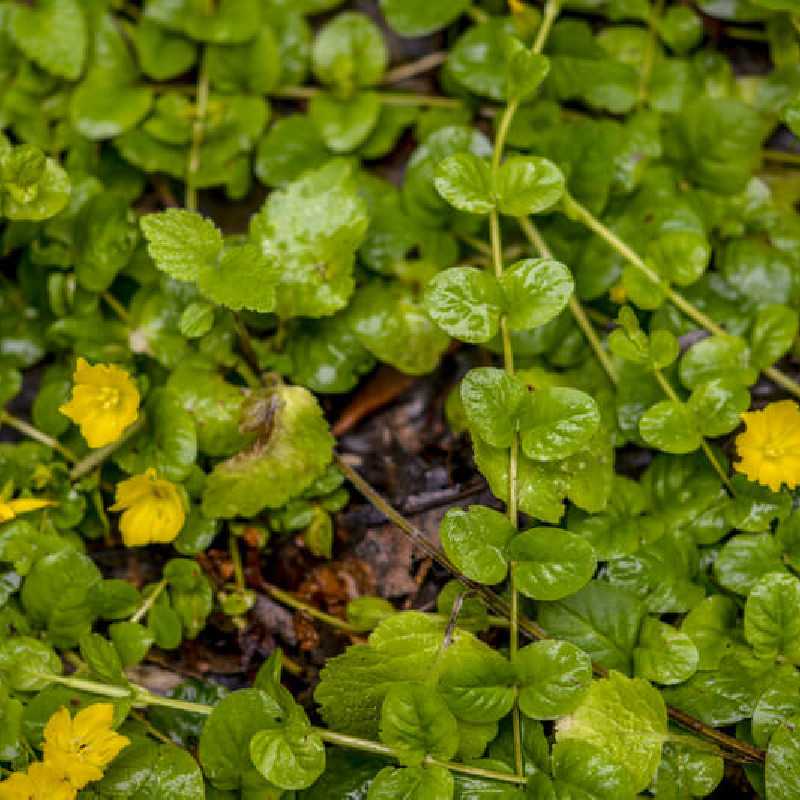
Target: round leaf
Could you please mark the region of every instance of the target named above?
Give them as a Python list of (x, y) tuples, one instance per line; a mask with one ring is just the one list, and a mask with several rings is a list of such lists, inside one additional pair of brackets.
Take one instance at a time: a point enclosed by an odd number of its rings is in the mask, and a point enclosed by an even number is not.
[(464, 378), (461, 385), (461, 396), (466, 416), (471, 429), (482, 439), (494, 447), (509, 447), (517, 428), (518, 412), (526, 397), (526, 389), (518, 379), (497, 368), (487, 367), (479, 367), (471, 370)]
[(492, 584), (498, 583), (505, 578), (507, 571), (507, 560), (504, 554), (505, 547), (517, 531), (507, 517), (499, 512), (484, 506), (474, 505), (467, 508), (452, 508), (447, 511), (440, 527), (440, 537), (445, 551), (456, 567), (468, 577), (481, 583)]
[(574, 282), (568, 269), (556, 260), (542, 258), (521, 260), (512, 265), (499, 280), (506, 299), (508, 326), (513, 331), (529, 330), (545, 324), (555, 317), (565, 308), (574, 289)]
[(643, 439), (651, 446), (668, 453), (683, 454), (694, 451), (701, 445), (702, 437), (697, 428), (689, 407), (679, 401), (665, 400), (654, 405), (643, 414), (639, 422), (639, 429)]
[(512, 216), (521, 216), (540, 213), (553, 207), (562, 197), (565, 187), (564, 175), (554, 163), (541, 157), (525, 156), (512, 156), (502, 164), (496, 176), (495, 185), (495, 194), (499, 210), (504, 214)]
[(597, 432), (600, 422), (600, 414), (595, 400), (582, 391), (566, 387), (546, 387), (528, 395), (520, 413), (520, 429), (522, 450), (528, 457), (537, 461), (551, 461), (565, 458), (579, 451)]
[(325, 769), (325, 748), (322, 739), (306, 725), (298, 725), (291, 722), (282, 727), (265, 729), (257, 732), (250, 741), (250, 755), (253, 763), (260, 774), (272, 784), (286, 790), (307, 788), (316, 781)]
[(800, 664), (800, 580), (794, 576), (780, 572), (772, 572), (761, 577), (751, 590), (745, 605), (744, 624), (745, 638), (758, 654), (765, 658), (774, 659), (780, 655), (795, 664)]
[(429, 315), (440, 328), (453, 337), (469, 343), (481, 343), (489, 341), (497, 334), (503, 302), (503, 297), (495, 277), (486, 271), (469, 267), (455, 267), (439, 273), (433, 277), (426, 287), (424, 305)]
[(479, 157), (471, 153), (459, 153), (447, 158), (438, 165), (433, 183), (440, 195), (458, 210), (474, 214), (487, 214), (494, 209), (495, 205), (492, 193), (490, 164), (487, 159)]
[(556, 719), (575, 710), (588, 690), (592, 679), (591, 658), (578, 647), (568, 642), (556, 640), (543, 640), (520, 649), (514, 664), (518, 678), (520, 710), (529, 717), (542, 720)]
[(549, 528), (535, 528), (518, 535), (508, 547), (507, 556), (513, 562), (519, 591), (528, 597), (538, 600), (556, 600), (575, 593), (590, 580), (597, 566), (594, 550), (583, 537), (559, 529)]

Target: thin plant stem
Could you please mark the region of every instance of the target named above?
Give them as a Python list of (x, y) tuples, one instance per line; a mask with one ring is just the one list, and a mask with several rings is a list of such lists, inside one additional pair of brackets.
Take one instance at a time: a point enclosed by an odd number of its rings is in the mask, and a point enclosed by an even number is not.
[[(355, 488), (378, 510), (412, 540), (417, 547), (447, 570), (463, 585), (482, 600), (488, 608), (508, 619), (511, 615), (509, 604), (487, 587), (468, 578), (437, 548), (428, 540), (424, 534), (389, 503), (340, 455), (336, 454), (335, 459), (340, 469)], [(721, 755), (729, 760), (751, 763), (763, 763), (766, 754), (763, 750), (719, 731), (677, 708), (668, 706), (667, 711), (670, 718), (679, 725), (718, 745), (722, 751)], [(535, 622), (520, 614), (518, 621), (520, 630), (535, 640), (549, 638), (547, 632)], [(594, 662), (593, 672), (600, 677), (607, 675), (607, 669)]]
[(159, 583), (155, 585), (147, 597), (142, 604), (130, 618), (130, 622), (135, 623), (139, 623), (146, 615), (154, 605), (159, 596), (167, 586), (167, 581), (163, 578)]
[(561, 0), (547, 0), (543, 12), (543, 18), (532, 47), (533, 53), (540, 53), (542, 52), (553, 25), (560, 11)]
[(770, 39), (765, 31), (752, 29), (743, 27), (727, 26), (723, 29), (725, 35), (730, 38), (744, 41), (761, 42), (766, 42)]
[(234, 572), (234, 580), (237, 592), (241, 594), (245, 591), (246, 587), (245, 579), (239, 547), (238, 537), (231, 531), (229, 533), (229, 549)]
[(101, 295), (103, 299), (115, 313), (122, 322), (126, 324), (130, 322), (130, 315), (128, 311), (110, 291), (104, 291)]
[[(701, 446), (708, 460), (721, 479), (724, 485), (732, 496), (734, 493), (733, 486), (727, 474), (713, 452), (710, 446), (704, 437), (701, 437)], [(668, 398), (675, 403), (682, 403), (679, 397), (660, 369), (654, 369), (654, 375), (657, 381)]]
[(174, 743), (167, 735), (163, 733), (150, 722), (142, 712), (136, 710), (132, 710), (130, 715), (134, 718), (144, 727), (149, 735), (165, 744), (174, 745)]
[(139, 416), (135, 422), (127, 428), (119, 439), (103, 447), (94, 450), (81, 460), (75, 464), (69, 474), (70, 480), (75, 482), (100, 466), (129, 439), (141, 430), (145, 423), (145, 412), (140, 412)]
[[(143, 687), (131, 684), (129, 688), (65, 676), (43, 673), (37, 676), (47, 681), (101, 696), (117, 699), (127, 698), (132, 700), (134, 705), (139, 707), (158, 706), (209, 716), (215, 708), (210, 705), (161, 696), (152, 693)], [(401, 754), (400, 750), (381, 743), (333, 731), (323, 728), (312, 726), (311, 730), (327, 743), (347, 748), (395, 759), (399, 759)], [(439, 760), (428, 756), (422, 761), (425, 765), (443, 767), (452, 772), (514, 784), (523, 785), (527, 784), (527, 777), (457, 763)]]
[(800, 153), (776, 150), (766, 149), (762, 151), (762, 158), (766, 161), (792, 165), (800, 166)]
[[(573, 293), (569, 298), (568, 306), (574, 318), (590, 345), (599, 362), (614, 385), (618, 383), (619, 378), (616, 368), (604, 347), (582, 304)], [(533, 222), (527, 217), (519, 217), (518, 222), (525, 235), (542, 258), (551, 258), (552, 254), (546, 242)]]
[(444, 63), (447, 57), (447, 52), (443, 51), (435, 51), (407, 64), (400, 65), (390, 70), (385, 74), (381, 83), (387, 85), (401, 82), (432, 70)]
[(205, 133), (205, 127), (209, 96), (209, 78), (206, 54), (201, 54), (197, 86), (194, 121), (192, 127), (192, 136), (190, 149), (188, 157), (185, 193), (185, 205), (188, 210), (196, 212), (198, 205), (196, 179), (200, 164), (200, 151)]
[[(665, 283), (659, 274), (645, 263), (641, 257), (612, 231), (583, 206), (567, 194), (563, 199), (565, 213), (570, 217), (580, 222), (598, 235), (632, 265), (660, 287), (669, 301), (701, 327), (713, 334), (723, 336), (728, 334), (723, 328), (678, 292)], [(800, 384), (775, 367), (770, 367), (762, 370), (771, 380), (796, 397), (800, 399)]]
[(281, 589), (266, 582), (262, 582), (260, 585), (267, 594), (277, 601), (308, 615), (338, 629), (350, 634), (354, 634), (359, 633), (356, 628), (345, 620), (325, 612), (299, 599), (292, 594)]
[(55, 438), (45, 433), (29, 423), (5, 411), (0, 411), (0, 425), (5, 424), (32, 439), (55, 450), (71, 463), (75, 463), (78, 459), (72, 451)]

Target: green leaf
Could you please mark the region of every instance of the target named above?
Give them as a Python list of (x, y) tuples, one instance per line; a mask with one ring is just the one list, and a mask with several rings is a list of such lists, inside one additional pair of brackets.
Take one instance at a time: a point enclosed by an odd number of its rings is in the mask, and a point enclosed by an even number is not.
[(489, 17), (486, 21), (469, 28), (461, 35), (449, 51), (446, 63), (446, 75), (472, 93), (498, 101), (504, 101), (507, 88), (507, 65), (510, 55), (516, 51), (514, 34), (516, 30), (510, 17)]
[(312, 97), (308, 110), (309, 116), (327, 147), (335, 153), (349, 153), (364, 143), (374, 129), (378, 121), (381, 108), (380, 97), (375, 91), (361, 91), (346, 99), (342, 99), (326, 92), (322, 92)]
[(452, 800), (454, 789), (453, 777), (446, 768), (438, 766), (428, 767), (408, 767), (404, 768), (386, 767), (379, 772), (370, 786), (366, 800), (396, 800), (401, 797), (405, 800)]
[(321, 168), (310, 172), (282, 189), (272, 192), (261, 210), (250, 221), (250, 237), (271, 263), (280, 264), (280, 271), (277, 292), (277, 312), (281, 317), (304, 316), (326, 316), (345, 306), (354, 288), (352, 272), (356, 249), (363, 239), (368, 223), (366, 206), (358, 195), (350, 166), (342, 162), (332, 162)]
[(789, 800), (796, 795), (800, 784), (800, 739), (797, 732), (800, 725), (800, 716), (796, 715), (779, 726), (771, 738), (767, 752), (765, 768), (766, 787), (768, 800)]
[(216, 465), (207, 479), (203, 495), (203, 512), (209, 517), (253, 516), (265, 508), (279, 508), (311, 484), (331, 461), (333, 441), (319, 405), (311, 394), (301, 387), (277, 386), (249, 398), (244, 414), (250, 430), (261, 431), (261, 436), (250, 449)]
[(215, 707), (204, 725), (200, 739), (198, 755), (203, 771), (212, 784), (218, 788), (236, 790), (243, 786), (255, 772), (250, 757), (250, 740), (261, 730), (277, 727), (284, 711), (276, 698), (259, 689), (243, 689), (232, 693), (220, 701)]
[(222, 251), (223, 246), (222, 235), (213, 222), (194, 212), (181, 209), (169, 209), (161, 213), (144, 215), (141, 220), (141, 226), (147, 240), (149, 253), (160, 269), (177, 280), (195, 281), (199, 276), (202, 265), (215, 263)]
[(491, 367), (478, 367), (469, 371), (461, 382), (461, 396), (465, 412), (470, 428), (482, 439), (494, 447), (509, 447), (517, 429), (519, 412), (525, 401), (527, 394), (526, 389), (519, 379), (499, 369)]
[(550, 69), (550, 63), (546, 56), (531, 51), (516, 39), (513, 38), (507, 64), (506, 97), (509, 102), (521, 103), (533, 97), (548, 74)]
[(642, 791), (649, 785), (655, 774), (661, 759), (661, 748), (667, 737), (667, 717), (665, 704), (660, 694), (646, 681), (636, 678), (632, 679), (612, 670), (607, 677), (593, 682), (581, 705), (570, 715), (559, 721), (556, 726), (556, 742), (578, 741), (592, 744), (626, 769), (632, 778), (634, 791)]
[(149, 0), (145, 9), (145, 18), (152, 20), (171, 30), (181, 31), (191, 38), (200, 41), (219, 44), (235, 44), (250, 40), (259, 26), (260, 18), (260, 7), (256, 0), (220, 0), (212, 7), (205, 5), (198, 5), (192, 0)]
[(397, 282), (390, 284), (378, 279), (371, 282), (358, 291), (351, 306), (353, 317), (353, 328), (361, 344), (375, 357), (410, 375), (424, 374), (435, 369), (449, 344), (449, 337), (438, 328), (428, 314), (424, 306), (411, 287)]
[(212, 456), (229, 456), (241, 449), (252, 439), (252, 434), (240, 432), (239, 426), (244, 394), (240, 388), (226, 382), (206, 360), (194, 358), (182, 361), (170, 375), (166, 387), (169, 393), (177, 397), (182, 408), (194, 418), (197, 437), (197, 446), (200, 452)]
[(591, 657), (569, 642), (550, 639), (534, 643), (519, 650), (514, 662), (519, 688), (519, 706), (521, 711), (529, 717), (543, 720), (556, 719), (575, 710), (581, 702), (589, 688), (592, 678)]
[(474, 724), (497, 722), (507, 715), (513, 706), (515, 675), (513, 667), (503, 656), (487, 647), (459, 653), (447, 650), (442, 659), (438, 688), (449, 708), (459, 720)]
[(38, 0), (34, 8), (26, 5), (13, 7), (13, 12), (10, 16), (10, 32), (17, 47), (28, 57), (45, 70), (60, 77), (73, 81), (80, 77), (87, 55), (88, 35), (87, 24), (81, 4), (76, 0)]
[(109, 628), (110, 637), (122, 663), (123, 667), (127, 668), (139, 664), (144, 658), (154, 642), (154, 638), (149, 630), (139, 623), (122, 621), (112, 624)]
[(71, 193), (70, 181), (66, 173), (55, 159), (46, 158), (41, 151), (31, 145), (23, 144), (0, 152), (0, 209), (3, 215), (10, 220), (23, 220), (40, 221), (54, 216), (67, 205)]
[(698, 669), (705, 670), (716, 669), (733, 644), (733, 638), (736, 627), (737, 613), (736, 605), (731, 598), (723, 595), (713, 595), (701, 601), (687, 614), (682, 623), (681, 630), (691, 638), (698, 650), (699, 656)]
[(714, 563), (714, 576), (723, 588), (741, 595), (748, 595), (761, 577), (769, 573), (786, 571), (782, 558), (782, 550), (779, 543), (772, 535), (764, 533), (754, 535), (742, 534), (734, 536), (723, 545)]
[(556, 165), (546, 159), (532, 156), (510, 156), (501, 166), (496, 176), (494, 189), (498, 207), (501, 213), (512, 216), (521, 216), (541, 213), (550, 209), (561, 199), (565, 189), (565, 178)]
[(459, 740), (458, 724), (441, 695), (433, 688), (423, 685), (407, 683), (394, 685), (387, 693), (382, 706), (380, 729), (381, 741), (398, 751), (398, 761), (407, 766), (420, 766), (425, 756), (430, 755), (443, 760), (450, 760), (457, 752)]
[(748, 409), (751, 400), (749, 390), (736, 381), (724, 378), (716, 378), (700, 385), (693, 391), (686, 406), (700, 432), (706, 437), (718, 437), (731, 432), (741, 424), (741, 414)]
[(694, 418), (688, 406), (680, 401), (666, 400), (655, 404), (643, 414), (639, 423), (639, 429), (643, 439), (651, 446), (668, 453), (683, 454), (696, 450), (702, 444), (702, 436), (697, 429)]
[(293, 381), (319, 393), (344, 393), (356, 386), (361, 375), (370, 372), (376, 360), (360, 341), (353, 329), (351, 314), (346, 310), (335, 315), (317, 320), (304, 320), (293, 328), (287, 342), (286, 351), (291, 360), (291, 377)]
[(773, 734), (784, 721), (800, 713), (800, 674), (796, 670), (789, 673), (777, 675), (766, 690), (761, 694), (753, 710), (751, 726), (754, 743), (760, 747), (766, 747)]
[(706, 752), (700, 742), (689, 739), (685, 741), (666, 742), (662, 752), (662, 759), (655, 778), (656, 797), (660, 800), (682, 800), (697, 797), (705, 797), (713, 792), (723, 778), (725, 765), (721, 757), (712, 752)]
[(653, 618), (647, 618), (642, 625), (637, 646), (634, 651), (634, 671), (636, 676), (661, 684), (677, 684), (689, 679), (697, 669), (699, 664), (699, 654), (698, 649), (688, 634)]
[(486, 215), (495, 208), (490, 165), (488, 159), (467, 152), (454, 154), (443, 160), (437, 167), (434, 182), (436, 189), (443, 198), (455, 208), (461, 211), (473, 214)]
[(556, 260), (543, 259), (526, 259), (516, 262), (504, 272), (499, 282), (505, 296), (505, 306), (509, 328), (513, 331), (523, 331), (541, 326), (553, 319), (565, 308), (574, 289), (574, 282), (568, 269)]
[(173, 558), (165, 566), (163, 571), (164, 579), (168, 581), (170, 601), (181, 622), (186, 639), (195, 639), (205, 626), (207, 619), (213, 608), (213, 596), (211, 584), (197, 562), (191, 559)]
[(102, 780), (92, 785), (92, 791), (98, 798), (110, 800), (122, 796), (136, 800), (146, 800), (157, 797), (169, 797), (175, 800), (193, 800), (204, 795), (203, 776), (196, 761), (186, 750), (171, 744), (159, 744), (144, 738), (135, 738), (120, 754), (106, 770)]
[[(322, 717), (331, 729), (373, 739), (377, 738), (380, 707), (389, 688), (396, 683), (408, 681), (423, 683), (430, 681), (439, 667), (438, 658), (448, 621), (440, 616), (404, 611), (388, 617), (378, 625), (369, 637), (369, 643), (349, 647), (344, 654), (328, 660), (321, 674), (321, 679), (315, 691), (315, 699), (320, 706)], [(492, 652), (489, 648), (464, 630), (455, 628), (446, 658), (464, 658), (466, 654), (478, 650)]]
[(32, 637), (24, 636), (9, 636), (0, 643), (0, 675), (7, 686), (16, 691), (35, 691), (45, 688), (50, 682), (46, 675), (60, 675), (62, 671), (61, 661), (51, 646)]
[(356, 12), (342, 12), (321, 28), (315, 40), (312, 52), (313, 71), (323, 84), (335, 86), (345, 93), (350, 92), (356, 87), (372, 86), (379, 83), (385, 71), (388, 60), (388, 52), (380, 30), (371, 19), (364, 14)]
[(749, 352), (745, 342), (740, 337), (726, 336), (711, 336), (695, 344), (685, 353), (680, 362), (679, 369), (681, 382), (689, 389), (693, 389), (710, 380), (721, 378), (737, 381), (746, 386), (752, 385), (756, 378), (756, 372), (749, 364)]
[(800, 579), (783, 572), (773, 572), (762, 576), (752, 588), (747, 598), (744, 615), (744, 636), (758, 656), (765, 658), (777, 658), (782, 657), (795, 664), (800, 664)]
[(750, 334), (751, 344), (751, 363), (758, 369), (764, 369), (771, 366), (788, 352), (798, 334), (800, 319), (796, 310), (783, 305), (771, 304), (759, 308)]
[(250, 742), (250, 756), (258, 772), (272, 784), (284, 789), (303, 789), (313, 784), (325, 769), (325, 749), (323, 741), (317, 733), (313, 732), (306, 719), (305, 726), (291, 722), (279, 728), (269, 728), (256, 732)]
[(645, 616), (645, 608), (635, 595), (618, 587), (601, 581), (593, 580), (577, 593), (554, 603), (541, 603), (538, 608), (538, 620), (549, 635), (570, 641), (590, 655), (592, 659), (609, 669), (615, 669), (630, 673), (632, 669), (632, 659), (641, 623)]
[(499, 321), (505, 300), (495, 277), (483, 270), (470, 267), (455, 267), (438, 273), (429, 282), (426, 288), (424, 298), (425, 309), (436, 324), (452, 337), (471, 343), (482, 343), (493, 339), (499, 328)]
[(251, 41), (244, 44), (233, 46), (208, 46), (205, 56), (210, 85), (220, 91), (230, 93), (268, 94), (278, 85), (281, 69), (279, 46), (276, 35), (270, 27), (262, 27)]
[(486, 584), (496, 584), (503, 580), (507, 574), (508, 564), (505, 554), (505, 548), (516, 533), (516, 529), (503, 514), (485, 506), (473, 505), (466, 508), (450, 508), (441, 522), (440, 533), (443, 548), (458, 570), (471, 579)]
[(545, 387), (527, 395), (521, 407), (519, 424), (522, 450), (528, 457), (537, 461), (551, 461), (571, 456), (583, 448), (597, 432), (600, 422), (600, 414), (595, 400), (582, 391), (566, 387)]
[(735, 496), (725, 510), (727, 520), (732, 527), (749, 532), (759, 532), (769, 530), (774, 519), (781, 521), (790, 515), (792, 503), (790, 495), (785, 491), (773, 492), (769, 487), (750, 481), (742, 475), (734, 475), (731, 481)]
[(159, 476), (171, 481), (180, 481), (187, 477), (197, 457), (197, 437), (194, 418), (184, 409), (179, 396), (167, 389), (157, 389), (150, 394), (146, 406), (146, 424), (142, 431), (128, 441), (114, 455), (114, 462), (128, 474), (139, 474), (151, 467), (155, 468)]
[(142, 71), (151, 78), (162, 81), (178, 77), (192, 67), (196, 59), (196, 45), (184, 38), (166, 30), (146, 18), (141, 20), (134, 30), (133, 39)]
[(512, 540), (506, 551), (508, 559), (513, 562), (519, 591), (528, 597), (538, 600), (556, 600), (572, 595), (589, 582), (597, 566), (594, 550), (582, 537), (559, 529), (545, 528), (534, 528), (523, 533)]
[(261, 182), (270, 187), (283, 187), (310, 170), (317, 169), (330, 159), (330, 154), (315, 125), (306, 115), (293, 114), (276, 120), (258, 144), (254, 168), (255, 174)]
[(447, 26), (469, 7), (469, 0), (441, 0), (435, 4), (429, 3), (424, 0), (380, 0), (380, 7), (390, 27), (402, 36), (413, 37), (426, 35)]

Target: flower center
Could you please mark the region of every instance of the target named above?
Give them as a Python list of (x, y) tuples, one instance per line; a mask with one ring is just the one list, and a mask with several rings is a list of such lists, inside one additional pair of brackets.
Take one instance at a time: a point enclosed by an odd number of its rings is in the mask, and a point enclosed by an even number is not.
[(113, 387), (100, 387), (98, 394), (98, 398), (101, 406), (105, 411), (116, 407), (119, 403), (119, 390)]

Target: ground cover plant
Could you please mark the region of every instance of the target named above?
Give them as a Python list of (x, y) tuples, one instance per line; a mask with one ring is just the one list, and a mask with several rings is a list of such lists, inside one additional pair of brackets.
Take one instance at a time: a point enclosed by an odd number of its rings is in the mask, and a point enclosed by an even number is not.
[(285, 800), (595, 800), (800, 797), (800, 374), (800, 216), (800, 4), (795, 0), (547, 0), (541, 5), (514, 0), (143, 0), (5, 0), (0, 12), (0, 799)]

